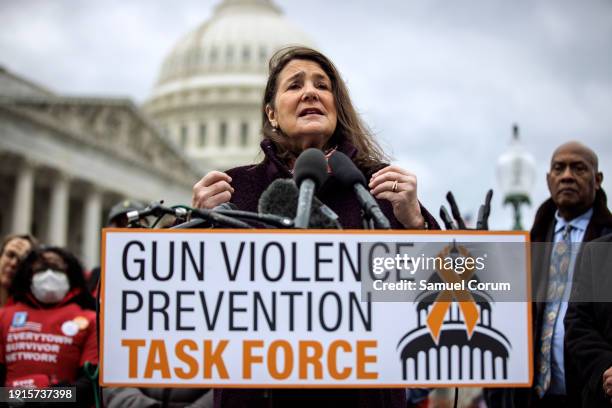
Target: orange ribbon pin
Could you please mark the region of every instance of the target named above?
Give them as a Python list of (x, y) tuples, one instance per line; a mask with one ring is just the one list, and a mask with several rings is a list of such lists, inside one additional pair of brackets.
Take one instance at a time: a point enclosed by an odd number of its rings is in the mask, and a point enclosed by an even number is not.
[[(461, 289), (454, 289), (441, 291), (435, 301), (431, 311), (427, 318), (427, 325), (436, 344), (438, 343), (441, 330), (445, 316), (449, 309), (453, 300), (457, 300), (465, 321), (468, 337), (471, 337), (479, 318), (479, 310), (469, 290)], [(466, 268), (465, 272), (461, 275), (455, 272), (452, 268), (447, 266), (445, 262), (441, 262), (441, 267), (436, 271), (442, 280), (444, 282), (459, 286), (461, 282), (469, 280), (475, 271), (475, 267)], [(442, 250), (438, 255), (439, 258), (443, 259), (450, 255), (450, 246)], [(462, 246), (457, 247), (460, 254), (465, 257), (470, 256), (469, 252)]]

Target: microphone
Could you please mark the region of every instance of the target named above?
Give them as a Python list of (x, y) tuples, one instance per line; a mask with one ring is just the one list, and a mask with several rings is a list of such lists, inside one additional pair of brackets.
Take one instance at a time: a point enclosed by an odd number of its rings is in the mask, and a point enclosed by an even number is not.
[(294, 226), (294, 222), (292, 218), (282, 217), (271, 214), (259, 214), (257, 213), (239, 210), (235, 203), (227, 202), (219, 205), (213, 208), (212, 211), (216, 213), (231, 217), (254, 222), (258, 225), (271, 226), (278, 228), (291, 228)]
[(241, 220), (234, 219), (234, 209), (237, 208), (235, 204), (231, 203), (222, 203), (210, 210), (203, 208), (193, 208), (191, 211), (192, 219), (181, 224), (170, 227), (170, 229), (179, 229), (202, 228), (213, 227), (248, 228), (254, 228)]
[(488, 230), (488, 220), (490, 213), (490, 205), (493, 193), (493, 189), (489, 189), (486, 195), (484, 204), (480, 206), (478, 213), (477, 221), (476, 226), (477, 224), (476, 230)]
[(192, 209), (192, 214), (199, 218), (206, 219), (219, 226), (224, 226), (232, 228), (239, 228), (252, 229), (253, 227), (245, 222), (231, 217), (224, 214), (207, 209), (201, 208), (203, 209)]
[(462, 217), (455, 199), (454, 196), (451, 191), (449, 191), (446, 196), (447, 200), (449, 203), (453, 217), (456, 221), (457, 225), (457, 228), (461, 230), (466, 230), (467, 228), (465, 223)]
[(315, 148), (309, 148), (302, 152), (297, 159), (294, 168), (294, 178), (295, 182), (299, 188), (299, 193), (297, 205), (297, 209), (294, 224), (295, 228), (308, 228), (311, 209), (313, 199), (316, 189), (322, 185), (328, 177), (327, 170), (327, 162), (323, 152)]
[(137, 222), (146, 217), (150, 216), (161, 217), (165, 215), (172, 215), (178, 218), (185, 218), (187, 214), (187, 209), (180, 207), (175, 208), (163, 206), (163, 200), (158, 202), (153, 202), (143, 210), (136, 210), (130, 211), (126, 213), (126, 217), (128, 221), (128, 225), (132, 225)]
[[(292, 219), (296, 216), (296, 212), (299, 196), (299, 192), (294, 182), (289, 179), (277, 179), (270, 184), (260, 197), (258, 204), (258, 211), (261, 216), (269, 214), (273, 214), (277, 216)], [(323, 229), (342, 229), (337, 216), (332, 210), (315, 197), (312, 201), (312, 209), (308, 223), (312, 228)]]
[(375, 226), (379, 229), (391, 229), (389, 221), (383, 213), (375, 199), (366, 188), (367, 183), (365, 177), (348, 156), (341, 152), (335, 150), (329, 159), (329, 164), (332, 170), (333, 175), (344, 185), (353, 188), (357, 198), (366, 216), (374, 221)]
[(446, 230), (450, 230), (457, 229), (446, 208), (443, 204), (440, 208), (440, 216), (445, 226)]
[[(452, 214), (455, 222), (451, 218), (445, 206), (443, 204), (440, 208), (440, 216), (447, 230), (455, 229), (464, 230), (469, 230), (466, 226), (465, 222), (461, 216), (459, 209), (453, 194), (449, 191), (446, 197), (450, 205)], [(493, 193), (493, 190), (489, 189), (486, 195), (484, 204), (480, 206), (477, 217), (475, 230), (488, 230), (488, 219), (490, 215), (490, 205)]]

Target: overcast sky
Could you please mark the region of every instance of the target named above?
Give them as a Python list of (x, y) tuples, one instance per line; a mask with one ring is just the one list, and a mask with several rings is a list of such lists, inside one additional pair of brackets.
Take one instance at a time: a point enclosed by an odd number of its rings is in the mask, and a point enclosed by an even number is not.
[[(453, 190), (463, 211), (475, 213), (489, 187), (495, 190), (491, 221), (492, 228), (506, 229), (511, 226), (511, 210), (501, 206), (501, 196), (495, 175), (497, 159), (509, 144), (512, 122), (518, 122), (524, 144), (537, 160), (537, 179), (532, 196), (535, 206), (525, 212), (525, 226), (530, 228), (534, 210), (548, 195), (544, 177), (555, 146), (572, 139), (582, 141), (598, 152), (606, 191), (612, 191), (612, 0), (507, 1), (503, 0), (461, 1), (302, 1), (276, 0), (288, 18), (311, 37), (316, 45), (336, 63), (346, 80), (356, 106), (397, 163), (418, 174), (420, 199), (436, 217), (447, 190)], [(140, 103), (148, 97), (162, 61), (178, 39), (210, 16), (217, 1), (201, 0), (161, 1), (122, 1), (21, 0), (0, 2), (0, 64), (61, 94), (127, 96)]]

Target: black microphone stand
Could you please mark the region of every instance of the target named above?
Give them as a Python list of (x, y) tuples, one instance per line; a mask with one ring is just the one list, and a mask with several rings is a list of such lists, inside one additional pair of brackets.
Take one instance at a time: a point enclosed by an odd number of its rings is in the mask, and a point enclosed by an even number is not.
[[(455, 223), (451, 218), (445, 206), (443, 204), (440, 208), (440, 216), (447, 230), (468, 230), (460, 212), (454, 196), (450, 190), (446, 196), (450, 206)], [(484, 204), (480, 206), (477, 219), (475, 230), (488, 230), (488, 220), (490, 213), (490, 204), (493, 193), (493, 189), (489, 189), (486, 195)], [(458, 404), (459, 388), (455, 386), (454, 393), (454, 402), (453, 407), (457, 408)]]
[(278, 216), (273, 214), (262, 214), (248, 211), (223, 209), (216, 210), (202, 209), (190, 209), (191, 213), (194, 218), (186, 222), (170, 227), (174, 229), (205, 228), (223, 227), (252, 229), (254, 226), (244, 221), (257, 223), (256, 227), (273, 228), (294, 228), (294, 222), (290, 218)]
[(372, 230), (376, 229), (376, 226), (372, 217), (370, 217), (362, 208), (361, 212), (363, 227), (363, 229), (369, 230), (368, 229)]

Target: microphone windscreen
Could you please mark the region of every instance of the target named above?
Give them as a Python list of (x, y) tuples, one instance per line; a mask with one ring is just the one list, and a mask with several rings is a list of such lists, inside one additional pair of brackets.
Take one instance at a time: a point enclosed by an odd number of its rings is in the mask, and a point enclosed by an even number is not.
[(310, 179), (314, 181), (317, 188), (321, 186), (324, 183), (328, 176), (327, 169), (327, 161), (324, 154), (321, 150), (314, 148), (309, 148), (302, 152), (297, 159), (294, 168), (294, 180), (299, 187), (305, 179)]
[(328, 207), (323, 204), (316, 196), (313, 200), (311, 215), (309, 221), (309, 228), (314, 229), (342, 229), (341, 224), (339, 223), (337, 214)]
[[(269, 187), (264, 191), (260, 197), (258, 204), (258, 212), (261, 214), (270, 214), (295, 219), (299, 195), (299, 191), (295, 183), (289, 179), (277, 179), (271, 183)], [(316, 196), (313, 200), (309, 224), (309, 228), (320, 229), (342, 229), (335, 214), (323, 204)]]
[(258, 204), (258, 212), (264, 214), (272, 214), (293, 219), (296, 215), (296, 211), (299, 192), (297, 187), (293, 181), (289, 179), (278, 179), (273, 181), (261, 195)]
[(366, 186), (367, 184), (365, 177), (348, 156), (343, 153), (335, 150), (331, 155), (328, 160), (333, 176), (341, 183), (346, 186), (352, 187), (358, 183)]

